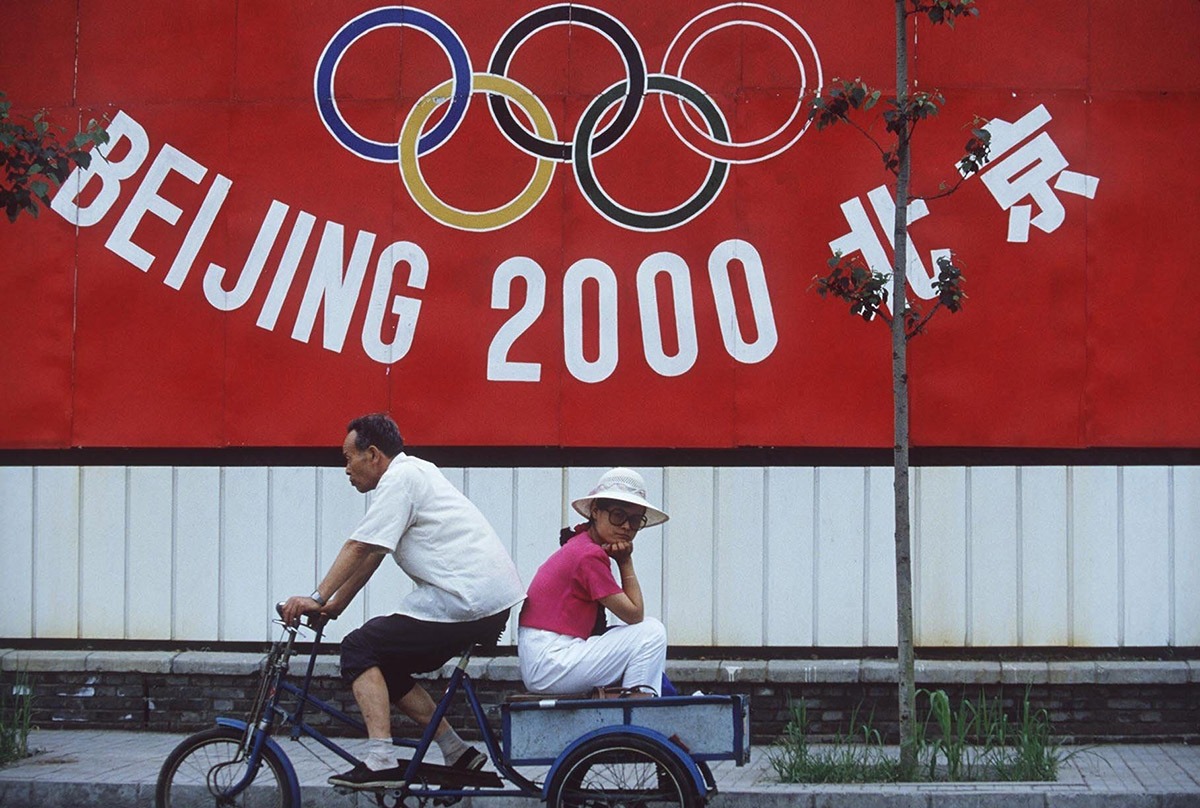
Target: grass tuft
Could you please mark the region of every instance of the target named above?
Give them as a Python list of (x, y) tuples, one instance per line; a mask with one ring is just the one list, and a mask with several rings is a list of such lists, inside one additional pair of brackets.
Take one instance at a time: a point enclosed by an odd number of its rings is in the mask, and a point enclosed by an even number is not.
[(24, 671), (18, 673), (13, 683), (0, 689), (0, 765), (5, 765), (29, 755), (28, 739), (31, 728), (32, 706), (33, 699), (31, 681)]
[(814, 743), (810, 737), (807, 706), (803, 701), (790, 705), (791, 716), (779, 745), (769, 752), (769, 760), (782, 782), (814, 784), (929, 781), (1056, 781), (1060, 765), (1076, 753), (1066, 754), (1054, 737), (1047, 711), (1032, 708), (1027, 690), (1015, 717), (1005, 713), (1000, 697), (988, 698), (982, 694), (977, 702), (964, 698), (955, 706), (945, 691), (922, 691), (917, 695), (928, 703), (928, 714), (916, 737), (918, 766), (906, 772), (900, 765), (896, 748), (885, 746), (880, 732), (872, 727), (872, 716), (860, 721), (858, 708), (852, 713), (847, 731), (841, 731), (828, 743)]
[(802, 702), (790, 704), (790, 719), (785, 729), (785, 736), (780, 745), (768, 753), (771, 765), (783, 782), (827, 784), (842, 783), (891, 782), (902, 779), (899, 761), (889, 754), (878, 731), (871, 727), (871, 719), (859, 722), (857, 709), (851, 714), (848, 731), (837, 735), (831, 743), (813, 744), (808, 735), (807, 703)]

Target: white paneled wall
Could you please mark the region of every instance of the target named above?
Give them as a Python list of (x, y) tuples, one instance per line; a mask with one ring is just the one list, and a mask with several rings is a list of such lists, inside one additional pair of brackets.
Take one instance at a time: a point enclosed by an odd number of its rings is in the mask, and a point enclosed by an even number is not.
[[(0, 612), (0, 639), (48, 638), (258, 641), (271, 637), (272, 603), (290, 594), (309, 592), (370, 502), (350, 488), (341, 468), (69, 467), (0, 467), (0, 547), (7, 604)], [(1200, 467), (972, 467), (914, 469), (912, 478), (916, 627), (922, 646), (1052, 645), (1121, 646), (1200, 645)], [(891, 469), (857, 467), (643, 467), (651, 499), (661, 501), (673, 518), (639, 537), (635, 556), (650, 612), (662, 616), (675, 645), (760, 646), (885, 646), (895, 644)], [(500, 533), (526, 582), (556, 544), (559, 527), (579, 521), (567, 503), (588, 490), (603, 468), (449, 468), (446, 475), (478, 505)], [(389, 560), (330, 633), (335, 641), (370, 615), (389, 612), (412, 585)]]

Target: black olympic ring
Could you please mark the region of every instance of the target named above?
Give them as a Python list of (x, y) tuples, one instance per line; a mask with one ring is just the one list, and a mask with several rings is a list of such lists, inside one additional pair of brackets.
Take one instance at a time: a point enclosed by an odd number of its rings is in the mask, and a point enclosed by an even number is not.
[[(488, 72), (506, 77), (510, 60), (522, 43), (542, 28), (561, 23), (580, 24), (597, 30), (613, 42), (626, 65), (627, 80), (621, 85), (628, 88), (620, 110), (611, 122), (588, 144), (592, 154), (602, 153), (620, 140), (629, 130), (638, 116), (647, 87), (647, 69), (639, 44), (619, 20), (594, 8), (578, 5), (560, 4), (536, 10), (517, 21), (498, 43), (490, 62)], [(530, 154), (562, 162), (572, 161), (572, 143), (545, 140), (530, 132), (515, 119), (505, 98), (491, 94), (489, 104), (495, 122), (512, 143)]]
[[(584, 195), (596, 210), (611, 221), (631, 229), (658, 230), (671, 228), (690, 220), (707, 208), (720, 192), (728, 175), (729, 162), (713, 159), (708, 176), (698, 192), (685, 203), (669, 211), (650, 213), (635, 211), (620, 206), (605, 193), (593, 175), (587, 146), (594, 128), (604, 112), (626, 94), (626, 82), (618, 82), (591, 102), (580, 119), (575, 133), (573, 163), (577, 183)], [(692, 104), (704, 116), (713, 139), (726, 143), (730, 141), (727, 125), (718, 107), (704, 92), (689, 82), (666, 74), (651, 74), (648, 78), (649, 92), (671, 93)]]

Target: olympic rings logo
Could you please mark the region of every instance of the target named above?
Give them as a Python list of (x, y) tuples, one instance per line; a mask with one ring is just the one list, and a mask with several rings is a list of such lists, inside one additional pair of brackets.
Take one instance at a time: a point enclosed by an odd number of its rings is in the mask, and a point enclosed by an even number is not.
[[(408, 193), (427, 215), (447, 226), (472, 232), (500, 229), (522, 218), (539, 203), (549, 188), (558, 163), (570, 163), (579, 189), (596, 212), (615, 224), (631, 230), (656, 231), (672, 229), (698, 216), (721, 194), (732, 164), (760, 162), (786, 151), (805, 133), (809, 123), (801, 102), (808, 87), (824, 83), (816, 46), (802, 27), (780, 11), (755, 3), (730, 3), (700, 13), (680, 29), (668, 47), (659, 72), (650, 74), (639, 43), (618, 19), (595, 8), (563, 3), (540, 8), (522, 17), (505, 32), (494, 49), (486, 72), (474, 72), (461, 37), (435, 15), (410, 6), (386, 6), (367, 11), (346, 23), (328, 42), (318, 62), (313, 85), (317, 108), (326, 129), (344, 148), (369, 161), (397, 164)], [(425, 94), (407, 115), (396, 142), (372, 140), (348, 125), (336, 102), (335, 82), (339, 61), (357, 40), (376, 29), (399, 26), (413, 28), (433, 38), (449, 59), (451, 77)], [(795, 105), (786, 121), (773, 132), (755, 140), (735, 141), (722, 111), (704, 91), (683, 77), (685, 65), (699, 44), (715, 32), (738, 25), (762, 29), (784, 42), (800, 70)], [(599, 32), (619, 52), (627, 75), (588, 103), (570, 140), (561, 140), (543, 101), (506, 74), (514, 55), (539, 30), (563, 24), (581, 25)], [(518, 149), (538, 159), (534, 173), (522, 191), (507, 204), (488, 210), (469, 212), (438, 199), (422, 175), (420, 159), (446, 143), (464, 120), (472, 94), (485, 94), (491, 116), (505, 137)], [(711, 161), (702, 186), (681, 204), (667, 210), (645, 211), (622, 206), (605, 191), (593, 172), (592, 159), (616, 146), (635, 123), (649, 94), (656, 95), (671, 130), (687, 147)], [(531, 123), (532, 131), (515, 118), (510, 105), (521, 108)], [(438, 123), (425, 131), (437, 108), (450, 103)], [(615, 106), (617, 110), (605, 126), (599, 125)], [(694, 109), (703, 126), (686, 109)]]

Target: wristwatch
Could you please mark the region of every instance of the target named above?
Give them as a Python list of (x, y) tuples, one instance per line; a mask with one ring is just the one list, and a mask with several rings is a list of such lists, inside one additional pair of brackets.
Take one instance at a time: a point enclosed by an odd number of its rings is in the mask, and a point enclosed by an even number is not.
[(326, 605), (327, 599), (321, 596), (319, 589), (315, 589), (309, 597), (313, 600), (317, 602), (321, 606)]

